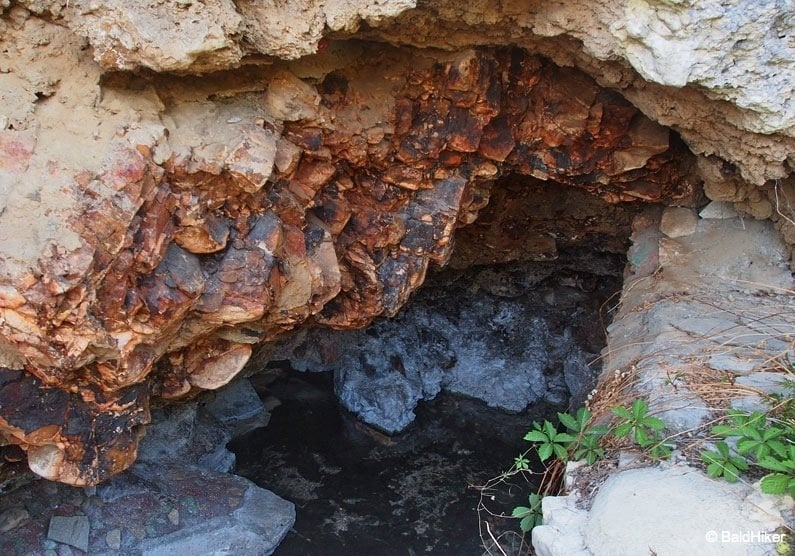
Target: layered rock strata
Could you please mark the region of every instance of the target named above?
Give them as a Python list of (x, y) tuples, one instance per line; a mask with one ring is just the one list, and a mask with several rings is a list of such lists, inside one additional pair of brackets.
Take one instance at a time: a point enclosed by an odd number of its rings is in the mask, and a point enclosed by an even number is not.
[[(149, 398), (172, 400), (226, 384), (245, 364), (255, 346), (306, 322), (338, 328), (362, 327), (379, 315), (394, 315), (424, 278), (428, 265), (447, 262), (456, 229), (475, 220), (498, 176), (514, 173), (582, 188), (609, 201), (690, 202), (695, 188), (692, 159), (678, 139), (615, 93), (601, 88), (585, 75), (514, 48), (416, 53), (364, 44), (335, 44), (323, 55), (288, 66), (186, 79), (111, 75), (104, 78), (70, 37), (38, 20), (27, 19), (9, 35), (7, 43), (33, 25), (51, 36), (43, 52), (69, 54), (79, 71), (66, 67), (34, 112), (0, 135), (0, 158), (7, 210), (0, 216), (2, 250), (0, 327), (3, 359), (0, 418), (5, 443), (18, 444), (27, 451), (31, 468), (45, 477), (75, 484), (94, 484), (133, 463), (140, 426), (147, 422)], [(59, 124), (73, 107), (81, 121)], [(95, 96), (90, 111), (84, 103), (87, 93)]]

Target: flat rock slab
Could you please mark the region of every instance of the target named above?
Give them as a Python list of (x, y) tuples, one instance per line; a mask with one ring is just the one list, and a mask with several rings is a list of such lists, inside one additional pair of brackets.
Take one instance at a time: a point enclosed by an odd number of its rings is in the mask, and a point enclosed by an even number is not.
[(47, 537), (51, 540), (78, 548), (84, 552), (88, 550), (90, 526), (89, 519), (85, 516), (53, 516), (50, 521)]
[(0, 515), (13, 508), (14, 512), (25, 511), (29, 517), (17, 524), (11, 532), (0, 535), (0, 554), (6, 556), (40, 554), (53, 550), (63, 553), (68, 545), (92, 555), (117, 554), (183, 555), (188, 554), (271, 554), (292, 526), (295, 518), (294, 505), (240, 477), (188, 467), (137, 464), (129, 471), (94, 489), (83, 489), (40, 480), (0, 497)]
[(635, 469), (622, 472), (609, 478), (594, 499), (585, 533), (586, 546), (594, 555), (629, 556), (644, 554), (671, 555), (691, 554), (708, 555), (758, 555), (775, 553), (775, 544), (762, 542), (745, 543), (722, 541), (726, 534), (756, 533), (773, 532), (782, 524), (778, 515), (757, 512), (745, 499), (755, 488), (749, 485), (731, 485), (708, 478), (694, 469), (682, 467)]

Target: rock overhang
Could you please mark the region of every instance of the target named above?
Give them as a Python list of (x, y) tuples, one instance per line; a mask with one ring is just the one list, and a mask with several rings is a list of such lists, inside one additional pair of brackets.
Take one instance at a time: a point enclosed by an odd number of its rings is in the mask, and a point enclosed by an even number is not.
[[(363, 326), (379, 315), (394, 315), (422, 282), (429, 265), (448, 262), (457, 228), (475, 221), (499, 175), (513, 173), (583, 188), (611, 202), (634, 200), (692, 205), (702, 178), (715, 189), (736, 177), (705, 172), (717, 163), (697, 158), (659, 122), (675, 126), (692, 150), (717, 153), (738, 165), (742, 173), (763, 178), (782, 175), (762, 145), (751, 154), (767, 161), (762, 164), (710, 147), (713, 134), (672, 115), (670, 107), (686, 107), (706, 117), (722, 106), (695, 88), (680, 92), (635, 77), (614, 79), (615, 62), (596, 62), (538, 37), (567, 34), (564, 29), (531, 37), (495, 33), (496, 29), (528, 29), (527, 23), (489, 22), (484, 42), (524, 45), (468, 48), (483, 42), (450, 21), (447, 3), (384, 20), (411, 6), (392, 4), (379, 12), (351, 11), (373, 23), (361, 35), (390, 40), (416, 18), (436, 17), (440, 31), (435, 43), (424, 22), (398, 42), (443, 47), (447, 50), (394, 48), (374, 43), (335, 42), (320, 54), (293, 62), (234, 68), (244, 61), (230, 29), (240, 29), (230, 12), (216, 22), (224, 39), (203, 54), (160, 55), (156, 49), (132, 47), (121, 58), (114, 44), (126, 35), (97, 32), (118, 14), (117, 22), (137, 19), (123, 5), (107, 5), (97, 19), (78, 3), (87, 17), (75, 25), (67, 7), (64, 28), (11, 12), (4, 24), (23, 48), (39, 33), (51, 36), (44, 50), (55, 57), (61, 48), (69, 60), (45, 99), (20, 112), (0, 140), (3, 184), (7, 184), (4, 240), (13, 240), (23, 214), (39, 214), (22, 249), (9, 244), (3, 260), (2, 337), (9, 385), (0, 406), (6, 441), (27, 447), (34, 470), (51, 479), (92, 485), (132, 463), (140, 427), (148, 420), (148, 398), (172, 400), (224, 384), (241, 369), (255, 345), (308, 322), (340, 329)], [(193, 73), (223, 70), (203, 77), (103, 75), (84, 53), (69, 27), (88, 37), (105, 68)], [(15, 420), (22, 390), (32, 407), (48, 406), (54, 394), (65, 408), (62, 419), (35, 426)], [(732, 200), (760, 207), (759, 193), (740, 178)], [(24, 90), (43, 89), (34, 74), (17, 63), (10, 75), (23, 77)], [(88, 434), (73, 431), (67, 422), (75, 415), (98, 425)], [(752, 125), (745, 130), (730, 122), (737, 145), (759, 135)], [(57, 122), (71, 113), (84, 119), (64, 132)], [(356, 26), (334, 17), (340, 39)], [(261, 52), (289, 59), (308, 52)], [(476, 24), (480, 3), (466, 8)], [(539, 30), (544, 11), (530, 14)], [(168, 64), (159, 66), (143, 61), (149, 55)], [(583, 40), (584, 51), (595, 52), (593, 41)]]

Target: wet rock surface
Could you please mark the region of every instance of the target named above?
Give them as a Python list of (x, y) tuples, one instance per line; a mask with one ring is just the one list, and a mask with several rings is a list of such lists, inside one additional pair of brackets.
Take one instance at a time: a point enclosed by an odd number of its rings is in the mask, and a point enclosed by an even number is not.
[[(477, 509), (480, 494), (471, 485), (480, 485), (509, 466), (520, 447), (528, 421), (551, 409), (543, 404), (534, 407), (532, 411), (512, 415), (490, 408), (481, 402), (445, 394), (417, 409), (417, 421), (404, 433), (390, 438), (362, 424), (339, 405), (328, 374), (293, 373), (268, 387), (269, 394), (278, 397), (283, 404), (274, 410), (270, 425), (232, 442), (238, 463), (234, 471), (296, 503), (296, 524), (275, 553), (281, 556), (313, 554), (336, 556), (355, 554), (407, 555), (424, 553), (474, 555), (481, 554)], [(517, 488), (515, 492), (501, 491), (493, 507), (510, 512), (512, 505), (521, 501), (523, 491)], [(510, 520), (494, 519), (493, 527), (507, 529), (514, 525)]]
[[(518, 263), (436, 273), (396, 318), (376, 322), (362, 332), (310, 330), (297, 345), (282, 346), (273, 353), (269, 373), (251, 377), (263, 397), (279, 399), (268, 425), (230, 443), (237, 457), (236, 472), (298, 504), (297, 522), (277, 554), (411, 554), (415, 553), (482, 554), (477, 508), (481, 493), (473, 488), (505, 470), (522, 450), (521, 438), (532, 420), (549, 415), (588, 391), (599, 368), (586, 365), (604, 343), (600, 309), (620, 284), (615, 275), (599, 276), (566, 269), (566, 261), (576, 269), (583, 260), (571, 254), (554, 263)], [(525, 498), (528, 485), (495, 490), (490, 510), (509, 512)], [(619, 269), (621, 263), (610, 255), (590, 256), (590, 268)], [(489, 517), (494, 531), (511, 529), (515, 522)], [(288, 373), (274, 382), (278, 368)], [(347, 380), (361, 372), (354, 387)], [(295, 356), (291, 360), (281, 359), (289, 351)], [(473, 343), (477, 352), (466, 350)]]
[(226, 449), (226, 444), (235, 436), (268, 423), (268, 412), (248, 381), (239, 381), (224, 390), (206, 395), (194, 402), (154, 410), (155, 423), (142, 443), (138, 464), (96, 487), (79, 488), (38, 479), (28, 475), (26, 484), (9, 485), (7, 492), (0, 497), (0, 553), (5, 555), (72, 554), (160, 555), (191, 554), (270, 554), (291, 527), (295, 517), (293, 504), (243, 478), (226, 473), (234, 464), (234, 454)]
[[(541, 401), (554, 405), (583, 402), (597, 375), (588, 365), (602, 347), (605, 315), (599, 313), (606, 298), (618, 289), (618, 280), (559, 268), (567, 263), (559, 261), (554, 263), (519, 263), (484, 267), (466, 272), (448, 271), (429, 277), (424, 288), (414, 296), (410, 305), (394, 318), (380, 320), (362, 331), (328, 331), (316, 328), (296, 337), (289, 345), (275, 351), (271, 357), (288, 359), (292, 367), (304, 371), (333, 371), (335, 391), (344, 406), (363, 421), (388, 433), (398, 433), (412, 422), (416, 405), (422, 400), (430, 400), (443, 391), (482, 400), (490, 406), (515, 413)], [(589, 261), (592, 267), (620, 269), (620, 258), (593, 255)], [(570, 264), (578, 262), (573, 255)]]

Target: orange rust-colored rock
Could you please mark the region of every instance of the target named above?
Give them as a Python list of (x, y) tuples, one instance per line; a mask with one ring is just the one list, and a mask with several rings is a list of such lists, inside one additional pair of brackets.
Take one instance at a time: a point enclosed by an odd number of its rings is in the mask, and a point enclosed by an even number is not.
[[(0, 443), (19, 445), (27, 451), (31, 469), (49, 478), (75, 484), (94, 484), (131, 465), (142, 425), (148, 421), (148, 396), (176, 399), (225, 384), (242, 368), (255, 346), (305, 323), (341, 328), (363, 327), (380, 315), (394, 315), (423, 281), (429, 265), (449, 262), (457, 229), (475, 221), (500, 176), (528, 176), (578, 188), (611, 203), (626, 201), (685, 202), (692, 196), (691, 157), (668, 131), (649, 121), (617, 93), (603, 89), (575, 70), (560, 68), (517, 49), (475, 50), (430, 57), (382, 50), (365, 63), (331, 71), (311, 82), (279, 68), (264, 94), (252, 97), (247, 87), (235, 82), (236, 92), (214, 97), (211, 77), (195, 86), (207, 92), (200, 102), (159, 108), (162, 123), (138, 134), (120, 129), (98, 170), (74, 174), (72, 193), (78, 204), (68, 225), (78, 239), (74, 247), (41, 260), (41, 268), (29, 274), (0, 273), (0, 340), (8, 361), (23, 361), (24, 370), (0, 369)], [(35, 146), (21, 131), (0, 137), (0, 168), (23, 175)], [(191, 86), (154, 79), (151, 86), (166, 97), (173, 88)]]

